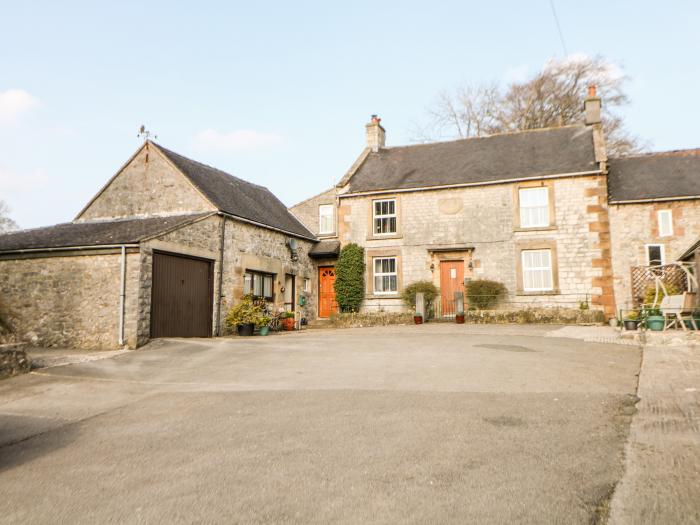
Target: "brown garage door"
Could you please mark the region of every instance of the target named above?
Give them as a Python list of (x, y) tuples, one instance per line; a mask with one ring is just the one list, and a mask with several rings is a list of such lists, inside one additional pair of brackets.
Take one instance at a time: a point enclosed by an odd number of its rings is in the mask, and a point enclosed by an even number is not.
[(153, 259), (151, 319), (151, 337), (210, 337), (212, 325), (213, 291), (213, 261), (169, 254), (154, 252)]

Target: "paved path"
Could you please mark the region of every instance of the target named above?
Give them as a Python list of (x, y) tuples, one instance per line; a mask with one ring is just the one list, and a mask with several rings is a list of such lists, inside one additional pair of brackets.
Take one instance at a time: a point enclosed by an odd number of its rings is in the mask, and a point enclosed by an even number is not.
[(640, 376), (638, 412), (634, 418), (626, 451), (626, 472), (614, 495), (611, 507), (611, 524), (637, 524), (641, 523), (670, 524), (700, 523), (700, 351), (686, 347), (646, 347)]
[(263, 338), (159, 341), (145, 349), (97, 361), (55, 367), (0, 383), (0, 518), (3, 523), (405, 523), (592, 523), (603, 517), (609, 496), (620, 477), (640, 358), (639, 349), (541, 336), (550, 328), (461, 326), (452, 324), (339, 330), (320, 330)]

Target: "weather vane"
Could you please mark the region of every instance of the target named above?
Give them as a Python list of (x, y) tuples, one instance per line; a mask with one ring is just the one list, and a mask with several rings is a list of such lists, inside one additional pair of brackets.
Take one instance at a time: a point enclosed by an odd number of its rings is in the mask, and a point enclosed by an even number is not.
[(152, 136), (154, 140), (158, 138), (158, 136), (147, 130), (146, 131), (145, 125), (141, 125), (137, 137), (142, 138), (143, 138), (144, 142), (150, 140)]

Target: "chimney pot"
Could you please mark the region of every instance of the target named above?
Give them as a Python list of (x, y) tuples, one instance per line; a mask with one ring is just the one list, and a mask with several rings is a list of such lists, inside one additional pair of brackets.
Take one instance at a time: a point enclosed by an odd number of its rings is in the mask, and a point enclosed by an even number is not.
[(597, 96), (595, 85), (588, 85), (588, 95), (585, 100), (583, 105), (584, 115), (584, 121), (586, 125), (595, 125), (601, 123), (601, 108), (602, 106), (600, 97)]
[(589, 85), (588, 88), (588, 97), (596, 97), (596, 93), (597, 89), (595, 85)]

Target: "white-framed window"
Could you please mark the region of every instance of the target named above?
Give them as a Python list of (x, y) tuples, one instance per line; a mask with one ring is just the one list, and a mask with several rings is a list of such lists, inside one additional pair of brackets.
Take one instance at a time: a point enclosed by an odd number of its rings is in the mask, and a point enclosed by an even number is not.
[(398, 290), (397, 271), (397, 261), (395, 257), (378, 257), (373, 259), (374, 294), (385, 294), (396, 293)]
[(665, 249), (664, 245), (656, 244), (646, 244), (645, 247), (647, 262), (647, 266), (662, 266), (665, 261)]
[(304, 278), (303, 285), (303, 291), (307, 293), (310, 293), (311, 291), (311, 280), (308, 278)]
[(519, 197), (520, 227), (524, 228), (545, 227), (550, 226), (549, 207), (549, 187), (534, 187), (532, 188), (519, 188)]
[(273, 289), (274, 275), (263, 273), (250, 270), (246, 270), (244, 277), (244, 294), (252, 294), (256, 297), (261, 297), (267, 300), (273, 300)]
[(664, 237), (673, 235), (673, 231), (672, 210), (658, 210), (657, 216), (659, 236)]
[(334, 224), (334, 206), (331, 204), (325, 204), (323, 205), (319, 205), (319, 234), (330, 234), (334, 233), (335, 229)]
[(550, 249), (542, 249), (540, 250), (524, 250), (521, 252), (523, 277), (523, 290), (527, 292), (544, 291), (549, 291), (553, 290), (552, 262)]
[(382, 235), (393, 234), (397, 232), (396, 199), (386, 199), (384, 200), (377, 200), (373, 201), (373, 229), (374, 235)]

